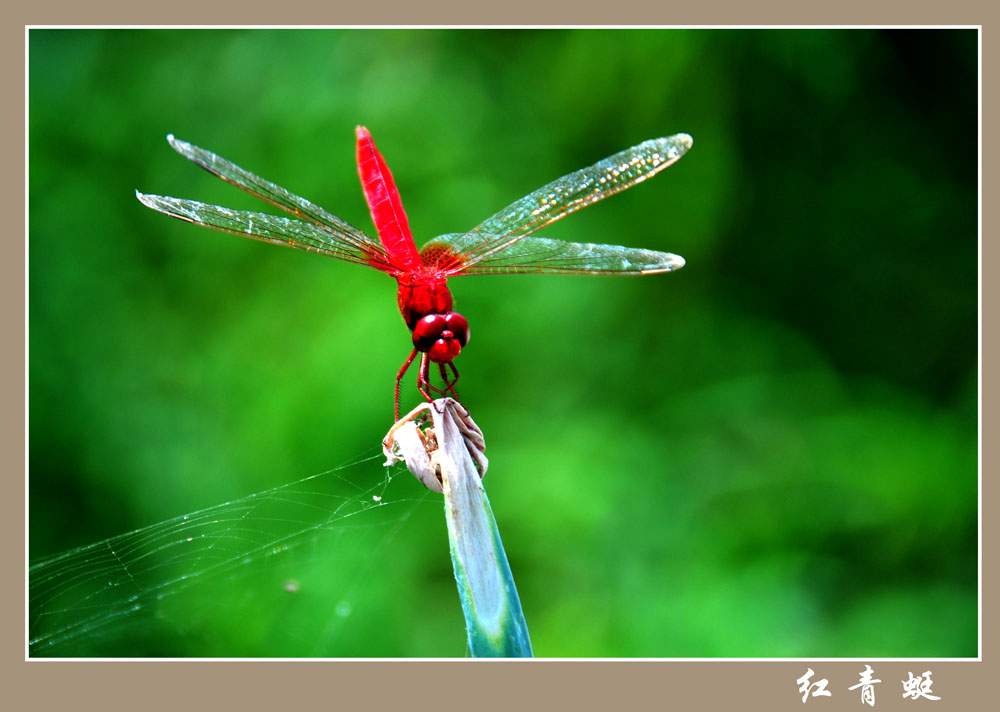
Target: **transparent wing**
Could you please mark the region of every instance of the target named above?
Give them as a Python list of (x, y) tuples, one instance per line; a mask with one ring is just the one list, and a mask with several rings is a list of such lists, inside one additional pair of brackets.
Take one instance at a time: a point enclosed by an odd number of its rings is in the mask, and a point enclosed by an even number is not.
[[(481, 259), (472, 265), (451, 273), (453, 277), (467, 274), (540, 273), (637, 275), (672, 271), (685, 266), (684, 258), (674, 254), (620, 246), (588, 243), (576, 243), (538, 237), (526, 237), (487, 257)], [(425, 262), (431, 265), (440, 265), (439, 270), (447, 273), (455, 252), (455, 244), (466, 238), (465, 234), (451, 234), (437, 237), (426, 245), (422, 252)]]
[(350, 224), (322, 208), (278, 185), (249, 172), (217, 154), (176, 138), (172, 134), (167, 136), (168, 143), (179, 153), (201, 167), (228, 182), (306, 222), (327, 227), (333, 239), (339, 242), (342, 249), (335, 256), (345, 259), (344, 253), (356, 256), (382, 254), (382, 263), (388, 265), (389, 261), (381, 244)]
[[(457, 258), (448, 266), (451, 273), (471, 272), (471, 267), (503, 252), (522, 239), (569, 214), (633, 186), (654, 175), (676, 162), (691, 146), (694, 140), (685, 133), (668, 137), (649, 140), (554, 181), (510, 205), (485, 221), (471, 231), (453, 239), (449, 236), (449, 246)], [(527, 269), (530, 265), (526, 256), (518, 256), (520, 271), (543, 271)]]
[(235, 210), (191, 200), (144, 194), (137, 191), (136, 196), (143, 204), (166, 215), (221, 231), (261, 241), (326, 255), (350, 262), (368, 265), (385, 272), (394, 272), (392, 266), (388, 264), (381, 246), (369, 240), (359, 247), (353, 235), (346, 235), (330, 226), (312, 224), (301, 220), (252, 211)]

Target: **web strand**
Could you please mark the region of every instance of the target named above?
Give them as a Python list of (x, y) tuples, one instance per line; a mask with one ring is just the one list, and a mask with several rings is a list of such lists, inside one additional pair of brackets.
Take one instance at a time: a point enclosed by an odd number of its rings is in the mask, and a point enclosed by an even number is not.
[[(194, 512), (41, 560), (29, 567), (29, 656), (106, 656), (125, 657), (167, 654), (153, 642), (172, 629), (182, 635), (202, 628), (216, 601), (275, 595), (275, 581), (286, 597), (297, 592), (300, 578), (321, 566), (327, 581), (332, 575), (335, 590), (321, 592), (342, 602), (328, 605), (330, 616), (340, 615), (364, 577), (370, 575), (379, 556), (425, 497), (409, 484), (393, 483), (400, 469), (383, 470), (377, 454), (289, 484)], [(340, 626), (332, 619), (325, 628)], [(332, 654), (327, 649), (311, 654)]]

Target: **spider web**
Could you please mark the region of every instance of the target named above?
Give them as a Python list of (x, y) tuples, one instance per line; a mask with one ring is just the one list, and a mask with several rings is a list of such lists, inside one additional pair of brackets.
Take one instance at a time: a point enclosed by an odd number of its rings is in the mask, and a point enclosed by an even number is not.
[(38, 561), (29, 567), (28, 652), (30, 656), (96, 656), (103, 657), (297, 655), (317, 656), (373, 654), (353, 647), (349, 636), (344, 650), (337, 650), (339, 636), (354, 606), (386, 584), (370, 580), (380, 557), (421, 503), (431, 501), (402, 466), (384, 470), (378, 454), (269, 490), (184, 515)]

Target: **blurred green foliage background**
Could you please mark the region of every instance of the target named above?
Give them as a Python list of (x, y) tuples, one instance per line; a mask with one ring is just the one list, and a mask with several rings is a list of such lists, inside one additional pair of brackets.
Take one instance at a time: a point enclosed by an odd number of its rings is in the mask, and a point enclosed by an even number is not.
[[(393, 171), (417, 241), (466, 229), (546, 182), (651, 137), (687, 131), (696, 141), (686, 157), (657, 178), (554, 225), (545, 236), (673, 251), (688, 259), (680, 273), (624, 279), (559, 276), (497, 276), (454, 279), (456, 306), (472, 323), (472, 341), (459, 360), (462, 398), (485, 433), (492, 466), (486, 482), (539, 656), (976, 656), (977, 646), (977, 38), (975, 31), (360, 30), (32, 30), (30, 34), (29, 439), (29, 553), (32, 561), (361, 460), (305, 489), (300, 504), (273, 516), (222, 511), (227, 541), (146, 567), (147, 582), (134, 582), (137, 610), (120, 617), (103, 607), (105, 579), (130, 573), (87, 557), (82, 570), (51, 562), (33, 574), (30, 637), (41, 639), (85, 610), (103, 623), (61, 645), (35, 645), (32, 655), (464, 656), (464, 629), (451, 571), (440, 499), (403, 475), (386, 484), (378, 447), (391, 422), (393, 376), (410, 349), (391, 280), (375, 271), (197, 228), (144, 209), (134, 189), (261, 211), (270, 208), (183, 160), (163, 140), (172, 131), (302, 195), (372, 233), (354, 164), (353, 126), (368, 125)], [(151, 562), (182, 532), (129, 542), (125, 569)], [(39, 594), (54, 581), (72, 581), (84, 607), (60, 607)], [(220, 548), (248, 562), (216, 574), (208, 562)], [(306, 533), (270, 548), (310, 510)], [(404, 390), (404, 410), (419, 402), (411, 377)], [(172, 585), (175, 563), (199, 574)], [(358, 516), (332, 516), (341, 495)], [(390, 507), (364, 508), (372, 488)]]

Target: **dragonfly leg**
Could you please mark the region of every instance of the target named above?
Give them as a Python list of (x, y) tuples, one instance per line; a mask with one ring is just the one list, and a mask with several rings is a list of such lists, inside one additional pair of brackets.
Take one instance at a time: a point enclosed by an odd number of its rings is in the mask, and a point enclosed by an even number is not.
[(434, 399), (428, 394), (427, 389), (440, 393), (439, 389), (435, 388), (430, 382), (429, 377), (429, 355), (425, 352), (421, 354), (420, 368), (418, 375), (417, 386), (420, 393), (431, 403)]
[[(395, 421), (399, 421), (399, 405), (400, 383), (406, 372), (412, 363), (418, 350), (415, 347), (400, 369), (397, 375), (395, 387), (394, 414)], [(421, 365), (423, 368), (423, 363)]]
[(444, 363), (439, 363), (439, 370), (442, 380), (444, 384), (444, 388), (445, 396), (450, 390), (454, 396), (453, 385), (449, 381), (445, 365)]
[(439, 364), (444, 382), (444, 390), (433, 385), (430, 380), (429, 363), (426, 359), (422, 359), (421, 366), (421, 378), (418, 382), (418, 387), (423, 395), (429, 400), (433, 400), (424, 388), (439, 395), (447, 397), (450, 391), (458, 399), (454, 392), (453, 387), (454, 383), (448, 380), (443, 364)]
[[(431, 403), (434, 399), (430, 392), (446, 397), (450, 394), (458, 401), (458, 397), (454, 387), (458, 379), (458, 370), (451, 362), (447, 364), (451, 369), (454, 376), (453, 380), (449, 379), (444, 363), (439, 365), (441, 376), (444, 382), (444, 389), (439, 388), (433, 385), (430, 380), (430, 363), (429, 356), (426, 352), (421, 354), (421, 359), (418, 373), (417, 386), (420, 393)], [(400, 380), (416, 355), (415, 349), (397, 375), (396, 394), (396, 416), (398, 421), (398, 396)]]
[(447, 366), (451, 368), (454, 378), (453, 380), (449, 380), (445, 365), (447, 364), (439, 363), (440, 373), (445, 385), (445, 392), (450, 391), (455, 400), (460, 401), (460, 400), (454, 387), (458, 381), (459, 375), (457, 368), (454, 366), (453, 362), (448, 362)]

